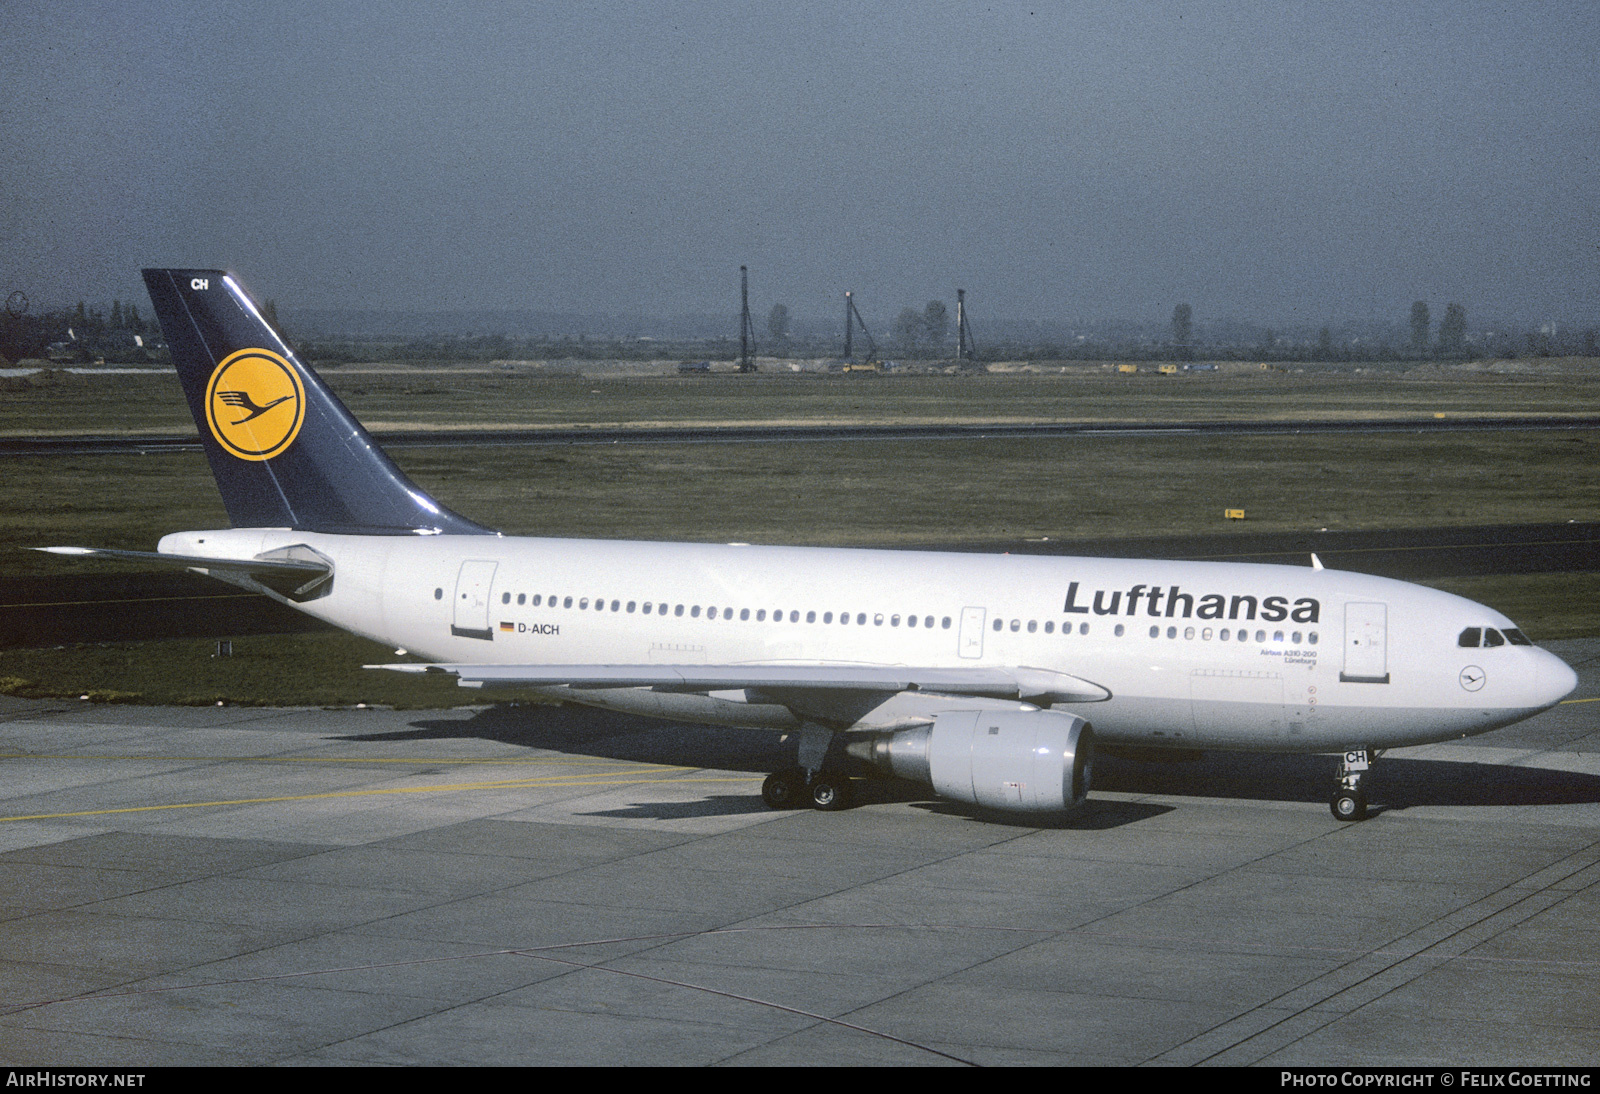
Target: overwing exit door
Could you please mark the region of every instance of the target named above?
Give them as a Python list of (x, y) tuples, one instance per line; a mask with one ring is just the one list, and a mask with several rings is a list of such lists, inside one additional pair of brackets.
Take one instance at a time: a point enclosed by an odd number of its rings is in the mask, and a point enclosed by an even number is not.
[(958, 653), (961, 658), (980, 658), (983, 652), (984, 634), (984, 624), (987, 610), (983, 607), (964, 607), (962, 614), (961, 625), (958, 641)]

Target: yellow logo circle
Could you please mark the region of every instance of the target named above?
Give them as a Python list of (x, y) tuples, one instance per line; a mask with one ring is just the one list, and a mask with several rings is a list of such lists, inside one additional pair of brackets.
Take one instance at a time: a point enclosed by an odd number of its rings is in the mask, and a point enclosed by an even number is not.
[(271, 459), (292, 444), (305, 418), (305, 395), (301, 378), (285, 358), (269, 350), (254, 348), (236, 351), (219, 363), (211, 376), (206, 395), (207, 419), (211, 432), (224, 449), (240, 459), (255, 461)]

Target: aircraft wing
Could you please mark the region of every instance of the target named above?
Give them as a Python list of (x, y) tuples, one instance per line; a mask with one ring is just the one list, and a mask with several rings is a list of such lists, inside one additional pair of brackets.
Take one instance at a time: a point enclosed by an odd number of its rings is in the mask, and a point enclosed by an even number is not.
[(365, 666), (369, 668), (411, 673), (454, 674), (463, 687), (567, 686), (576, 689), (649, 687), (661, 691), (700, 692), (735, 689), (902, 692), (918, 691), (1019, 700), (1033, 703), (1100, 702), (1112, 697), (1108, 690), (1087, 680), (1051, 670), (1022, 667), (920, 667), (843, 664), (797, 665), (595, 665), (431, 664), (410, 663)]

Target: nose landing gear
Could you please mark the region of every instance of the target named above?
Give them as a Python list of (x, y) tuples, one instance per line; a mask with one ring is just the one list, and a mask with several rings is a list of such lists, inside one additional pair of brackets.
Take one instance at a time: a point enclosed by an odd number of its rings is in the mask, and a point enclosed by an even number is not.
[(1336, 787), (1330, 801), (1330, 809), (1334, 818), (1342, 822), (1356, 822), (1366, 819), (1368, 806), (1365, 792), (1362, 786), (1362, 776), (1369, 770), (1375, 755), (1366, 749), (1345, 752), (1335, 771)]

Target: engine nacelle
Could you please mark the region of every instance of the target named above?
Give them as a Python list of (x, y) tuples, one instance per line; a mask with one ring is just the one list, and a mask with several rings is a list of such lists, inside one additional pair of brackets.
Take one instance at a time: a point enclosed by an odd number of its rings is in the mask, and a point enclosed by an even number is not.
[(1012, 812), (1062, 812), (1083, 803), (1090, 787), (1095, 738), (1090, 723), (1077, 716), (1056, 711), (966, 710), (939, 713), (930, 725), (880, 734), (871, 739), (869, 755), (852, 746), (849, 751), (900, 777), (931, 785), (936, 793), (950, 799)]

